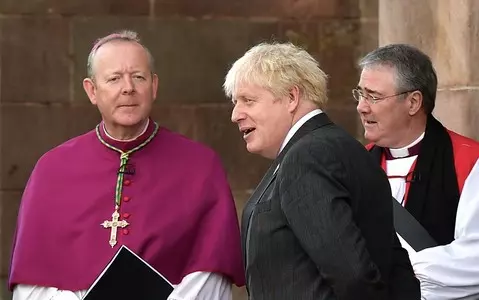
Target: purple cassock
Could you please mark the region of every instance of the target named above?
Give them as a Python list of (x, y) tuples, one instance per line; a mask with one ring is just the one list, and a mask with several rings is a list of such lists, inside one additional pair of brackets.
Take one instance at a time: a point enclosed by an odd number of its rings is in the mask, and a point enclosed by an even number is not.
[(109, 245), (111, 228), (104, 228), (102, 222), (111, 220), (115, 207), (115, 196), (117, 177), (120, 166), (120, 153), (102, 144), (101, 138), (110, 145), (124, 151), (134, 148), (148, 140), (155, 132), (155, 123), (150, 120), (147, 130), (134, 142), (120, 142), (110, 139), (99, 125), (98, 135), (95, 130), (70, 140), (43, 155), (37, 163), (28, 181), (22, 200), (14, 239), (9, 284), (11, 291), (16, 284), (36, 285), (74, 291), (88, 289), (122, 244), (126, 245), (144, 259), (174, 284), (179, 284), (185, 275), (197, 271), (220, 273), (239, 286), (244, 285), (244, 271), (242, 261), (239, 228), (234, 203), (225, 172), (217, 155), (209, 148), (161, 127), (150, 142), (131, 154), (124, 172), (119, 213), (119, 219), (128, 222), (128, 226), (118, 229), (115, 247)]

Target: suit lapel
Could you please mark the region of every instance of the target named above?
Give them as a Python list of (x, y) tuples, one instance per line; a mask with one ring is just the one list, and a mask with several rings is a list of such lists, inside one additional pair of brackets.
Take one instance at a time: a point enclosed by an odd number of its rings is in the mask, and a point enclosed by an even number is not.
[(310, 119), (300, 127), (287, 144), (281, 152), (277, 159), (280, 164), (282, 158), (286, 155), (289, 150), (296, 142), (309, 133), (319, 128), (332, 123), (328, 116), (324, 113), (320, 113)]
[(242, 232), (247, 232), (247, 228), (249, 224), (250, 218), (255, 205), (257, 204), (266, 190), (273, 180), (275, 174), (275, 170), (278, 164), (277, 160), (274, 160), (270, 167), (253, 193), (250, 197), (245, 207), (242, 218)]
[(293, 136), (281, 152), (279, 156), (275, 159), (257, 187), (248, 201), (244, 209), (242, 217), (242, 233), (243, 238), (242, 241), (244, 252), (244, 262), (247, 263), (247, 254), (249, 250), (248, 243), (250, 232), (250, 223), (255, 206), (261, 199), (267, 189), (273, 181), (276, 176), (277, 169), (279, 166), (283, 158), (292, 146), (305, 135), (318, 128), (332, 123), (329, 118), (324, 112), (315, 116), (302, 125), (299, 129)]
[(304, 124), (299, 129), (293, 136), (281, 152), (279, 156), (274, 160), (270, 167), (253, 193), (250, 197), (243, 213), (242, 222), (242, 231), (246, 232), (250, 217), (254, 207), (260, 200), (267, 188), (271, 183), (279, 165), (285, 155), (294, 144), (305, 135), (316, 129), (325, 125), (331, 124), (331, 121), (325, 113), (320, 113), (322, 114), (317, 115), (309, 120)]

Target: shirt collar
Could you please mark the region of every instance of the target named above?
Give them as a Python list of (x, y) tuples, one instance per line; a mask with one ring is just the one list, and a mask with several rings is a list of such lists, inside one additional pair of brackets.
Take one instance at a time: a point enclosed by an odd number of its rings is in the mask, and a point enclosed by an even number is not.
[(420, 144), (423, 138), (425, 133), (423, 132), (417, 139), (410, 144), (404, 147), (395, 149), (393, 148), (385, 148), (386, 155), (388, 160), (392, 159), (403, 158), (417, 155), (419, 154)]
[(323, 112), (322, 111), (321, 109), (316, 109), (308, 113), (298, 120), (291, 128), (285, 138), (280, 149), (279, 153), (281, 153), (281, 152), (289, 141), (304, 123), (305, 123), (310, 119), (315, 116)]

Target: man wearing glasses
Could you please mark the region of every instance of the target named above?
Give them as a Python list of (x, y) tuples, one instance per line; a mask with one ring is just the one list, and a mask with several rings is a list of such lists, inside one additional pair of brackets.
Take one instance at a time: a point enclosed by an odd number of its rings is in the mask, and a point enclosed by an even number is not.
[[(412, 218), (403, 224), (396, 218), (396, 229), (403, 245), (408, 250), (416, 275), (420, 279), (422, 299), (477, 299), (479, 295), (479, 188), (479, 143), (444, 127), (432, 114), (435, 104), (437, 81), (436, 73), (428, 56), (412, 46), (401, 44), (392, 44), (377, 49), (366, 55), (359, 63), (361, 74), (358, 86), (352, 91), (364, 130), (364, 136), (370, 143), (367, 148), (386, 172), (388, 176), (393, 196), (400, 204), (398, 211), (406, 214)], [(425, 239), (419, 236), (424, 231), (433, 242), (427, 246), (421, 246)], [(402, 233), (405, 225), (408, 230)], [(412, 223), (417, 223), (418, 227), (414, 227)]]

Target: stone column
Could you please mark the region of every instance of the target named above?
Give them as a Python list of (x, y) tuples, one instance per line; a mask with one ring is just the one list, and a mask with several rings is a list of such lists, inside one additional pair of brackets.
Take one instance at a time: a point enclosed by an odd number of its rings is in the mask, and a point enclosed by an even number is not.
[(438, 75), (438, 91), (434, 115), (447, 127), (460, 133), (475, 139), (479, 139), (479, 70), (476, 65), (479, 57), (479, 1), (473, 0), (379, 0), (379, 42), (380, 46), (392, 43), (408, 43), (418, 47), (429, 55), (433, 61)]

